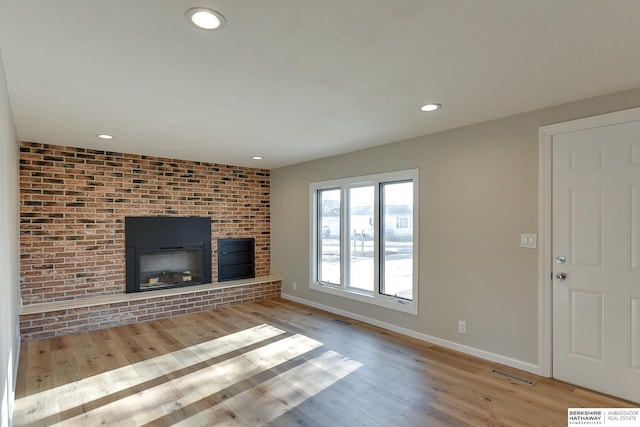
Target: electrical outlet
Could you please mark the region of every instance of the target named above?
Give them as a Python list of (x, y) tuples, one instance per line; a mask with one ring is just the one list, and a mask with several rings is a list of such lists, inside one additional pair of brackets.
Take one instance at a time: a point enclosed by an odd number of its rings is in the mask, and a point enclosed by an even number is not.
[(298, 290), (297, 289), (297, 283), (295, 282), (293, 282), (292, 285), (294, 291)]
[(466, 334), (466, 321), (460, 320), (458, 322), (458, 332), (462, 334)]

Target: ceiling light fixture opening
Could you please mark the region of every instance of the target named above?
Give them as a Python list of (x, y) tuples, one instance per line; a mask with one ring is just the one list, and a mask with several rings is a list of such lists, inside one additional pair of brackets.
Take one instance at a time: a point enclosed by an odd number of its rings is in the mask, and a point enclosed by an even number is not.
[(252, 156), (252, 159), (255, 160), (261, 160), (264, 158), (261, 156)]
[(108, 140), (114, 139), (114, 136), (113, 136), (109, 134), (97, 134), (96, 136), (101, 139)]
[(428, 103), (430, 104), (426, 104), (420, 107), (420, 110), (424, 112), (431, 112), (439, 109), (440, 107), (441, 109), (441, 104), (433, 103)]
[(210, 30), (221, 28), (226, 22), (226, 20), (222, 14), (214, 10), (205, 8), (191, 8), (186, 13), (187, 20), (198, 28)]

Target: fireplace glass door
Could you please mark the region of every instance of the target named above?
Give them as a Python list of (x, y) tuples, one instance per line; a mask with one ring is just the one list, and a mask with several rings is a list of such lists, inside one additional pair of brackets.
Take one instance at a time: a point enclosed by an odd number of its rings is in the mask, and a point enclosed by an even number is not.
[(203, 284), (203, 246), (198, 246), (169, 248), (165, 247), (145, 248), (139, 248), (138, 276), (139, 290), (143, 291), (157, 289)]

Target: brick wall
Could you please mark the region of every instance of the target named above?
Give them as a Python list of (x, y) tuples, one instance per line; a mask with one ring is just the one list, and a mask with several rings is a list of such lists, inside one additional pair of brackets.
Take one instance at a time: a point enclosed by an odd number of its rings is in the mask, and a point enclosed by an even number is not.
[(129, 216), (200, 216), (212, 218), (212, 252), (213, 282), (217, 281), (217, 239), (225, 237), (254, 237), (256, 241), (256, 276), (270, 275), (270, 175), (268, 170), (147, 156), (34, 143), (22, 143), (20, 156), (21, 240), (21, 292), (24, 305), (124, 293), (125, 285), (125, 262), (124, 217)]

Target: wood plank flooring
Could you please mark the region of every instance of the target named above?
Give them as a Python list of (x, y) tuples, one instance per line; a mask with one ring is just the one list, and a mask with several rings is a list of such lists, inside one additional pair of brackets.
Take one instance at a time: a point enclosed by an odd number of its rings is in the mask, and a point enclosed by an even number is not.
[[(271, 300), (209, 312), (25, 343), (21, 349), (14, 419), (15, 426), (237, 426), (563, 426), (567, 424), (567, 407), (633, 407), (637, 405), (476, 358), (312, 308), (283, 300)], [(537, 381), (533, 387), (495, 375), (492, 368)]]

